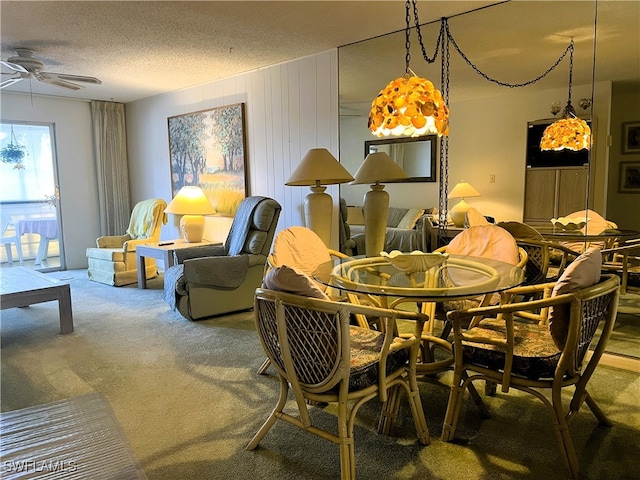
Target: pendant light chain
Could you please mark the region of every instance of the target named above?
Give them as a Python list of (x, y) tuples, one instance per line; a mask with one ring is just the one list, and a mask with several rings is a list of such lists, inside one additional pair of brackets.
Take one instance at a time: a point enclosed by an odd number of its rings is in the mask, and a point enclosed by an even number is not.
[(411, 57), (410, 50), (410, 0), (407, 0), (405, 6), (406, 14), (405, 21), (406, 19), (405, 38), (405, 45), (406, 51), (405, 62), (406, 64), (405, 73), (410, 76), (410, 61)]
[[(447, 227), (448, 197), (448, 177), (449, 173), (448, 158), (449, 140), (448, 136), (440, 136), (440, 186), (439, 190), (440, 196), (439, 200), (438, 225), (438, 243), (440, 244), (443, 230)], [(450, 51), (448, 37), (443, 36), (444, 28), (441, 28), (441, 37), (445, 39), (442, 45), (441, 68), (441, 86), (444, 100), (446, 104), (449, 104), (450, 78)]]

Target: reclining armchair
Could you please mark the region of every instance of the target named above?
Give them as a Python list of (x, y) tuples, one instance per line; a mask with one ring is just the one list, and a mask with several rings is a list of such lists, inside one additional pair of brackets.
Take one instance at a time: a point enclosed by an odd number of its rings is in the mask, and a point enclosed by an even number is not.
[(280, 204), (274, 200), (266, 197), (253, 196), (243, 200), (239, 207), (224, 245), (209, 245), (179, 249), (174, 252), (175, 264), (165, 272), (164, 287), (164, 298), (171, 308), (190, 320), (198, 320), (231, 312), (252, 309), (255, 289), (261, 286), (266, 262), (272, 243), (281, 209)]
[[(97, 246), (85, 249), (88, 260), (88, 276), (90, 280), (114, 286), (121, 286), (137, 282), (136, 245), (158, 242), (162, 224), (166, 223), (164, 211), (167, 205), (163, 199), (149, 199), (140, 202), (135, 205), (131, 215), (129, 227), (124, 235), (104, 236), (97, 238), (96, 242)], [(154, 259), (148, 258), (145, 261), (145, 270), (146, 280), (158, 276), (157, 266)]]

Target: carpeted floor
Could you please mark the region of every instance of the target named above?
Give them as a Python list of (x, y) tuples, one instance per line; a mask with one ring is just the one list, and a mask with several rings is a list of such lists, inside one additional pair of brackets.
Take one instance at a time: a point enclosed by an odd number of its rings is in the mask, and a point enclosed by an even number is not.
[[(162, 299), (162, 277), (152, 280), (147, 291), (133, 286), (117, 288), (88, 281), (84, 269), (50, 274), (70, 282), (76, 331), (69, 335), (59, 335), (57, 304), (51, 303), (1, 311), (1, 412), (6, 412), (99, 392), (109, 404), (133, 452), (150, 480), (205, 479), (324, 479), (340, 477), (338, 446), (282, 423), (275, 425), (254, 453), (243, 449), (268, 415), (278, 396), (278, 383), (272, 371), (263, 377), (254, 373), (265, 358), (254, 329), (251, 311), (193, 323), (168, 310)], [(409, 411), (403, 404), (402, 418), (392, 437), (375, 434), (379, 405), (375, 400), (362, 408), (356, 429), (356, 459), (358, 479), (564, 479), (557, 446), (546, 411), (539, 401), (515, 392), (486, 399), (494, 417), (483, 421), (471, 401), (464, 403), (456, 444), (439, 441), (448, 393), (448, 374), (421, 384), (422, 399), (433, 443), (425, 448), (417, 443)], [(585, 479), (640, 479), (640, 410), (640, 376), (636, 373), (600, 366), (591, 382), (591, 393), (615, 424), (613, 428), (601, 427), (585, 407), (570, 427)], [(313, 419), (326, 426), (335, 424), (332, 408), (313, 408)]]

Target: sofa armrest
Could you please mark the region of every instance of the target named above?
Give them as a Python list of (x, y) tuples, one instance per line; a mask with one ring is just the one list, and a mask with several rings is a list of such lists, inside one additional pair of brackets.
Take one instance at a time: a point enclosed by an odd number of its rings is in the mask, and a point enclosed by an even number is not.
[(214, 244), (210, 245), (207, 245), (191, 247), (181, 248), (174, 250), (174, 264), (182, 264), (186, 260), (207, 257), (218, 257), (226, 255), (225, 246), (221, 244)]
[(119, 248), (123, 247), (126, 242), (133, 238), (128, 234), (123, 235), (107, 236), (102, 236), (97, 238), (96, 243), (98, 248)]
[(250, 263), (250, 255), (246, 254), (245, 255), (208, 257), (188, 259), (184, 261), (184, 280), (189, 284), (207, 285), (216, 287), (237, 288), (243, 283)]

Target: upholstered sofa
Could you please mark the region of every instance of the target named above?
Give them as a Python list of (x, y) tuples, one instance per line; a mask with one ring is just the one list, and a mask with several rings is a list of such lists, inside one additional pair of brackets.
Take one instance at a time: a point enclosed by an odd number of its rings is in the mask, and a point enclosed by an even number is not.
[[(392, 250), (397, 250), (408, 252), (415, 250), (426, 252), (430, 250), (430, 225), (432, 214), (435, 210), (431, 208), (408, 208), (390, 207), (388, 212), (385, 245), (384, 250), (388, 252)], [(351, 232), (351, 238), (355, 241), (357, 254), (365, 254), (365, 232), (364, 219), (361, 206), (349, 206), (347, 219)]]

